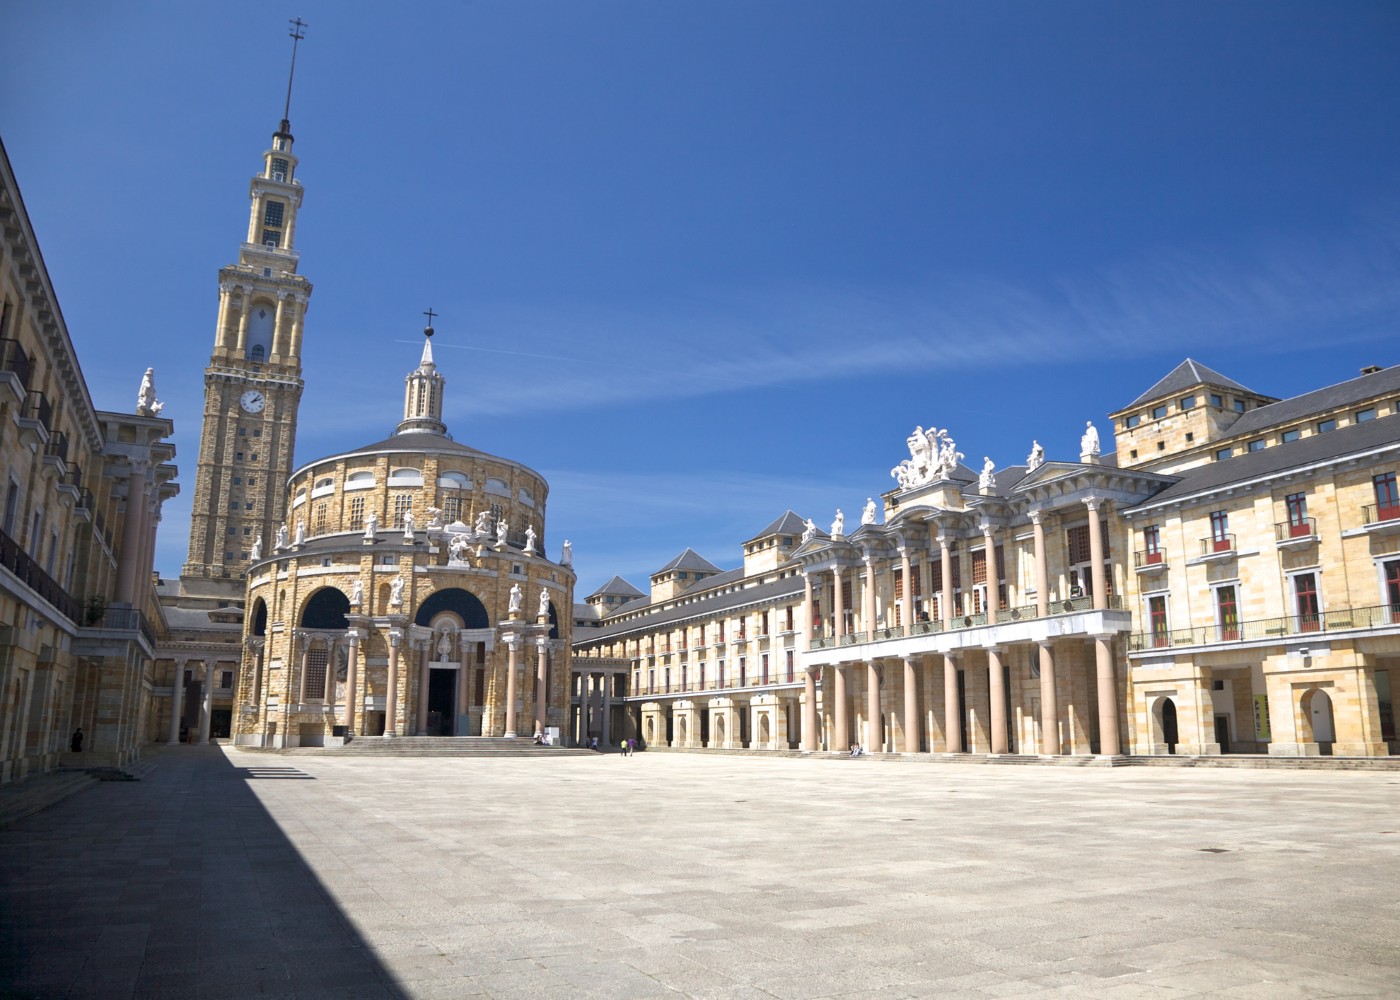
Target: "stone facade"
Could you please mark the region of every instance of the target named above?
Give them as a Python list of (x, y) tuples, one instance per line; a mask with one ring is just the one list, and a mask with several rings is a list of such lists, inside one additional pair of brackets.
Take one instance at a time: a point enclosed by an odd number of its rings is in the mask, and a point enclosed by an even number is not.
[[(177, 493), (170, 421), (160, 415), (152, 371), (147, 370), (131, 413), (108, 412), (94, 408), (9, 162), (0, 147), (0, 455), (5, 470), (0, 528), (0, 784), (65, 765), (127, 766), (136, 760), (168, 697), (155, 668), (154, 651), (162, 621), (152, 585), (153, 545), (163, 502)], [(71, 749), (78, 728), (84, 735), (79, 752)]]

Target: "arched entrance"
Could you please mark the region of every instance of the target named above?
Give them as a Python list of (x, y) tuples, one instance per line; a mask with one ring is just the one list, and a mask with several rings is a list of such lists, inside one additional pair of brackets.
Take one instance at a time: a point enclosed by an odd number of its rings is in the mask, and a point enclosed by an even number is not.
[(348, 597), (335, 587), (323, 587), (314, 592), (304, 606), (299, 624), (301, 628), (324, 630), (343, 630), (349, 627), (347, 616), (350, 606)]
[(715, 745), (721, 747), (726, 746), (726, 728), (725, 719), (722, 714), (716, 714), (714, 721)]
[(759, 713), (758, 728), (758, 742), (761, 747), (766, 747), (771, 741), (771, 730), (770, 715), (766, 712)]
[(1175, 754), (1179, 740), (1179, 734), (1177, 708), (1172, 698), (1163, 696), (1154, 706), (1153, 713), (1157, 739), (1156, 743), (1165, 745), (1167, 754)]
[(1332, 701), (1326, 690), (1314, 689), (1304, 695), (1301, 705), (1305, 722), (1309, 731), (1310, 738), (1307, 742), (1317, 743), (1319, 755), (1332, 755), (1335, 733)]
[(683, 746), (687, 745), (688, 733), (687, 719), (683, 716), (679, 716), (677, 720), (676, 728), (679, 745)]

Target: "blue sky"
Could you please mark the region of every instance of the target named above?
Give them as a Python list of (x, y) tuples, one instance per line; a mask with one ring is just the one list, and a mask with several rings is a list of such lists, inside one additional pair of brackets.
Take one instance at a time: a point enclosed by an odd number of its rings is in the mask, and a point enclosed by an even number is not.
[(247, 185), (283, 109), (290, 16), (306, 20), (291, 114), (306, 195), (297, 235), (302, 271), (316, 285), (306, 326), (299, 463), (384, 437), (400, 416), (402, 377), (416, 362), (424, 308), (438, 310), (436, 356), (448, 379), (448, 424), (456, 439), (533, 466), (550, 480), (548, 550), (572, 538), (581, 597), (616, 572), (638, 584), (687, 545), (724, 567), (738, 564), (741, 543), (789, 507), (824, 524), (887, 489), (913, 425), (946, 427), (973, 463), (1019, 464), (1037, 437), (1052, 458), (1073, 458), (1086, 418), (1112, 443), (1106, 415), (1190, 355), (1261, 392), (1283, 396), (1350, 377), (1363, 365), (1400, 363), (1400, 6), (1392, 2), (827, 2), (823, 0), (445, 1), (402, 8), (355, 2), (202, 4), (10, 0), (0, 6), (0, 126), (96, 404), (128, 410), (147, 364), (176, 424), (184, 496), (166, 505), (157, 568), (174, 576), (185, 555), (205, 364), (213, 342), (217, 268), (233, 261), (247, 222)]

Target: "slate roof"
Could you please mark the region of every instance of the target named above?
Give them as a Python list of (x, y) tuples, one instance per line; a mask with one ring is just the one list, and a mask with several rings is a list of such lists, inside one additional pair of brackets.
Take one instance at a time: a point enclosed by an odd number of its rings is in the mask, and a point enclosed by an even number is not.
[(589, 598), (607, 595), (617, 595), (635, 598), (645, 596), (643, 592), (619, 576), (615, 575), (589, 595)]
[(1278, 445), (1186, 470), (1179, 481), (1131, 510), (1149, 509), (1164, 503), (1238, 483), (1271, 476), (1291, 469), (1370, 450), (1387, 445), (1400, 445), (1400, 418), (1385, 416), (1364, 423), (1349, 425), (1324, 434), (1313, 434), (1296, 441)]
[(720, 572), (719, 568), (706, 560), (690, 548), (686, 548), (683, 552), (657, 571), (653, 575), (674, 571), (699, 571), (709, 573), (716, 573)]
[(1246, 393), (1256, 396), (1260, 394), (1202, 364), (1188, 358), (1122, 410), (1127, 410), (1157, 399), (1178, 394), (1199, 384), (1206, 384)]
[(801, 596), (805, 590), (801, 575), (795, 575), (735, 591), (717, 595), (711, 599), (698, 600), (666, 608), (653, 614), (624, 621), (615, 621), (576, 637), (576, 642), (588, 642), (636, 631), (647, 631), (676, 621), (709, 616), (737, 607), (788, 596)]
[(1372, 374), (1362, 376), (1250, 410), (1239, 418), (1228, 430), (1230, 436), (1250, 433), (1341, 408), (1385, 394), (1400, 390), (1400, 364)]
[(800, 536), (805, 530), (805, 521), (790, 509), (748, 541), (752, 541), (773, 535), (787, 534)]

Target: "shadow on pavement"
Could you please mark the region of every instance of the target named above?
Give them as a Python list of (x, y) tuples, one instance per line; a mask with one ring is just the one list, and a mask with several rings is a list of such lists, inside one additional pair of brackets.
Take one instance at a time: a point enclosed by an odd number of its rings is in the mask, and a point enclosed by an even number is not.
[(217, 747), (179, 747), (163, 753), (155, 770), (139, 783), (103, 783), (0, 831), (0, 998), (122, 998), (200, 1000), (245, 1000), (252, 997), (398, 1000), (407, 997), (250, 789), (250, 780), (314, 780), (290, 767), (235, 768)]

